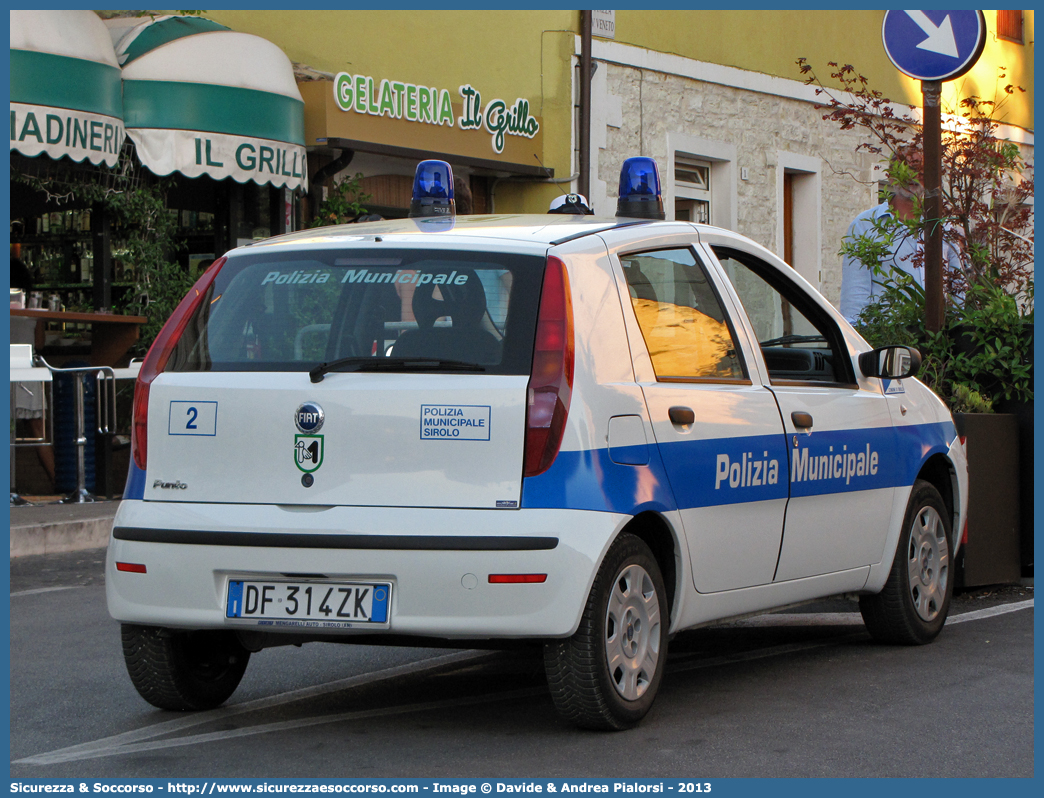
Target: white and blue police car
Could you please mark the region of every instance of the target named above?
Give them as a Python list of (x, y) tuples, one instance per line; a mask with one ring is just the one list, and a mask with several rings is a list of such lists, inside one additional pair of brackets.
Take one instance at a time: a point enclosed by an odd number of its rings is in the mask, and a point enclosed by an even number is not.
[(411, 219), (300, 231), (234, 250), (210, 266), (167, 322), (143, 364), (135, 390), (131, 470), (109, 544), (106, 583), (109, 612), (120, 624), (130, 678), (142, 696), (156, 707), (187, 711), (218, 706), (234, 692), (252, 654), (273, 646), (307, 642), (400, 643), (408, 640), (463, 647), (526, 639), (543, 645), (550, 694), (563, 717), (582, 727), (617, 729), (633, 726), (648, 712), (661, 682), (671, 635), (699, 625), (832, 595), (855, 593), (868, 630), (881, 641), (919, 645), (935, 638), (947, 618), (968, 493), (965, 451), (945, 405), (914, 377), (920, 355), (904, 345), (872, 350), (823, 297), (775, 255), (738, 234), (699, 224), (664, 221), (654, 162), (640, 157), (624, 163), (617, 218), (562, 214), (454, 217), (450, 167), (430, 160), (418, 166)]

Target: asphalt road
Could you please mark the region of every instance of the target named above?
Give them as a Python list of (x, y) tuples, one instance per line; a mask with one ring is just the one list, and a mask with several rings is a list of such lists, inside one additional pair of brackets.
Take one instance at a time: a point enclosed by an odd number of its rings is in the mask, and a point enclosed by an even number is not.
[(226, 706), (207, 713), (183, 714), (155, 710), (137, 696), (123, 668), (118, 625), (106, 615), (102, 551), (15, 559), (11, 566), (11, 777), (598, 777), (1025, 777), (1033, 775), (1033, 589), (986, 591), (956, 597), (948, 626), (932, 645), (913, 648), (877, 646), (869, 640), (853, 602), (836, 600), (773, 616), (684, 633), (671, 642), (667, 676), (653, 710), (636, 730), (612, 734), (576, 731), (558, 720), (545, 687), (540, 651), (484, 652), (314, 644), (263, 651), (253, 656), (242, 685)]

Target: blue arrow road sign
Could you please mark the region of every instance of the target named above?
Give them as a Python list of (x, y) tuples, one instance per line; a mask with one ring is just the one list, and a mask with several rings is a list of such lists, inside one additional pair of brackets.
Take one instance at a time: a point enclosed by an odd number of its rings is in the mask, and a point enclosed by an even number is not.
[(941, 81), (950, 80), (964, 74), (974, 65), (982, 51), (986, 36), (985, 18), (980, 10), (892, 10), (886, 12), (882, 28), (882, 38), (887, 55), (898, 69), (913, 78), (925, 81)]

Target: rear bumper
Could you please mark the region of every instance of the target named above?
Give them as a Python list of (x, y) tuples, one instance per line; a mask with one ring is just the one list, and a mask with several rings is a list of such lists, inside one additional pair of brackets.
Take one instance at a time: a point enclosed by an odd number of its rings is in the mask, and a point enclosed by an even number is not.
[[(273, 578), (288, 574), (320, 574), (329, 580), (389, 581), (393, 584), (389, 633), (462, 639), (564, 637), (575, 631), (603, 553), (629, 516), (608, 513), (566, 510), (462, 510), (165, 503), (124, 500), (116, 516), (106, 564), (106, 590), (110, 614), (118, 621), (184, 628), (259, 628), (251, 623), (225, 619), (225, 590), (229, 577)], [(489, 574), (548, 574), (545, 582), (528, 584), (490, 584)], [(146, 573), (116, 571), (116, 561), (144, 565)], [(323, 630), (350, 635), (371, 629)], [(315, 630), (290, 627), (279, 631), (309, 633)]]

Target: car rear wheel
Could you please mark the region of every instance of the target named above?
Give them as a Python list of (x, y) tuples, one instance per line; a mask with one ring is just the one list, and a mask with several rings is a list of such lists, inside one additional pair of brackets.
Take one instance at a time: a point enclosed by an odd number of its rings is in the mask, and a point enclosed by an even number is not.
[(880, 594), (860, 597), (860, 610), (867, 628), (878, 642), (912, 645), (927, 644), (939, 634), (947, 618), (953, 587), (953, 572), (951, 567), (950, 522), (949, 514), (937, 489), (929, 483), (918, 480), (914, 485), (904, 519), (902, 530), (889, 577)]
[(597, 575), (577, 631), (571, 638), (545, 644), (545, 667), (550, 690), (557, 710), (564, 719), (582, 728), (620, 730), (635, 726), (650, 710), (662, 678), (667, 652), (668, 611), (663, 579), (653, 554), (645, 543), (633, 535), (623, 534), (612, 544)]
[(155, 627), (124, 624), (121, 629), (124, 658), (132, 683), (145, 700), (158, 708), (179, 711), (212, 709), (225, 702), (238, 687), (249, 661), (250, 652), (242, 646), (233, 632), (217, 630), (184, 632)]

